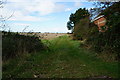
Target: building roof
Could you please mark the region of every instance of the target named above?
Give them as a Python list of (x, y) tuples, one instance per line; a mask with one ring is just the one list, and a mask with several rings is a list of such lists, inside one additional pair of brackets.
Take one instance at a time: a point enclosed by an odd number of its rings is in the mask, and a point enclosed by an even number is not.
[(94, 21), (99, 19), (100, 18), (104, 16), (105, 15), (101, 15), (91, 20), (91, 22), (95, 22)]

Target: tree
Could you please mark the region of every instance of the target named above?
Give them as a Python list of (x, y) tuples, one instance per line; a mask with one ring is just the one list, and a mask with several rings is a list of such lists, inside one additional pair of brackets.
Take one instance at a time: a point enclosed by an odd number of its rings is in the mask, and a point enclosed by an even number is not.
[(94, 2), (94, 4), (92, 4), (96, 7), (90, 9), (90, 19), (91, 19), (97, 16), (102, 13), (103, 13), (103, 11), (114, 4), (116, 2)]
[[(89, 33), (90, 35), (88, 39), (90, 40), (87, 40), (91, 42), (90, 43), (95, 50), (101, 52), (115, 53), (117, 56), (118, 54), (117, 59), (120, 59), (120, 49), (119, 51), (120, 45), (120, 36), (119, 38), (120, 34), (120, 28), (119, 30), (120, 21), (120, 8), (119, 4), (120, 6), (120, 1), (118, 2), (100, 2), (95, 4), (99, 4), (97, 5), (97, 9), (101, 10), (98, 12), (98, 10), (94, 10), (92, 13), (92, 11), (90, 12), (94, 15), (96, 15), (95, 13), (99, 13), (100, 14), (96, 14), (99, 16), (100, 15), (104, 15), (107, 20), (107, 21), (106, 25), (108, 26), (108, 30), (106, 32), (102, 33), (100, 33), (95, 30), (93, 35), (93, 32)], [(95, 29), (94, 25), (93, 28)], [(95, 7), (96, 9), (96, 6)]]
[(68, 30), (73, 30), (75, 25), (76, 25), (77, 21), (78, 23), (79, 21), (87, 16), (89, 16), (89, 13), (87, 9), (83, 8), (79, 8), (78, 11), (77, 9), (75, 13), (71, 13), (70, 18), (69, 16), (69, 21), (67, 22), (67, 26)]
[(73, 24), (70, 20), (69, 22), (68, 20), (67, 25), (68, 30), (72, 30), (73, 29), (73, 25), (71, 24)]

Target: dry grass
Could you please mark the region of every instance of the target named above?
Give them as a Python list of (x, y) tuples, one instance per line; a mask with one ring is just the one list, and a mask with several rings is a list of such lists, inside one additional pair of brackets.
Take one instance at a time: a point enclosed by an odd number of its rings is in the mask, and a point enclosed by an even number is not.
[(35, 33), (20, 33), (18, 34), (25, 35), (34, 35), (40, 38), (40, 39), (44, 39), (49, 40), (62, 36), (67, 35), (67, 36), (71, 36), (71, 34), (63, 33), (41, 33), (35, 32), (37, 33), (33, 32)]

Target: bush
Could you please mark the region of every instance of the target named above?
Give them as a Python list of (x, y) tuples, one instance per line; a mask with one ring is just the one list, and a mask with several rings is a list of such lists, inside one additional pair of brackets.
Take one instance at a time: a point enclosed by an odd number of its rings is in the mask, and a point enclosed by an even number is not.
[(17, 33), (9, 32), (7, 32), (3, 31), (2, 34), (2, 45), (3, 43), (2, 48), (2, 56), (3, 60), (4, 60), (17, 56), (19, 56), (24, 53), (30, 53), (40, 51), (44, 49), (45, 49), (45, 47), (39, 38), (35, 36), (21, 35)]
[[(98, 32), (98, 30), (91, 32), (89, 32), (89, 36), (87, 40), (87, 43), (85, 44), (89, 44), (93, 46), (92, 47), (91, 49), (93, 49), (97, 52), (103, 52), (114, 53), (118, 55), (117, 58), (120, 59), (120, 49), (119, 51), (120, 45), (120, 36), (119, 38), (120, 34), (120, 28), (119, 30), (120, 20), (118, 20), (120, 17), (119, 15), (117, 16), (112, 15), (108, 17), (112, 18), (109, 20), (108, 18), (107, 27), (108, 25), (108, 30), (107, 31), (102, 33)], [(94, 31), (96, 27), (94, 26), (95, 27), (91, 27), (94, 28)]]

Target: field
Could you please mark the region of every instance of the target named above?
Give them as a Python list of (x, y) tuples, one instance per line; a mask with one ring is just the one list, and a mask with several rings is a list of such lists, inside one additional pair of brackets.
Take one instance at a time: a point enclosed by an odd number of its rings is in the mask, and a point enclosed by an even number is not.
[(69, 35), (70, 36), (72, 34), (60, 33), (46, 33), (48, 32), (44, 33), (40, 33), (38, 32), (28, 33), (22, 32), (18, 34), (25, 35), (34, 35), (38, 37), (40, 38), (38, 39), (45, 39), (50, 40), (54, 38), (61, 37), (59, 36)]
[(81, 43), (79, 41), (75, 41), (73, 40), (69, 37), (65, 35), (64, 36), (60, 36), (60, 37), (49, 40), (42, 39), (42, 42), (47, 45), (49, 49), (44, 51), (28, 54), (26, 54), (18, 58), (15, 58), (10, 60), (3, 63), (3, 78), (119, 78), (118, 71), (118, 62), (106, 62), (101, 59), (103, 58), (98, 58), (96, 54), (93, 52), (86, 50), (81, 47)]

